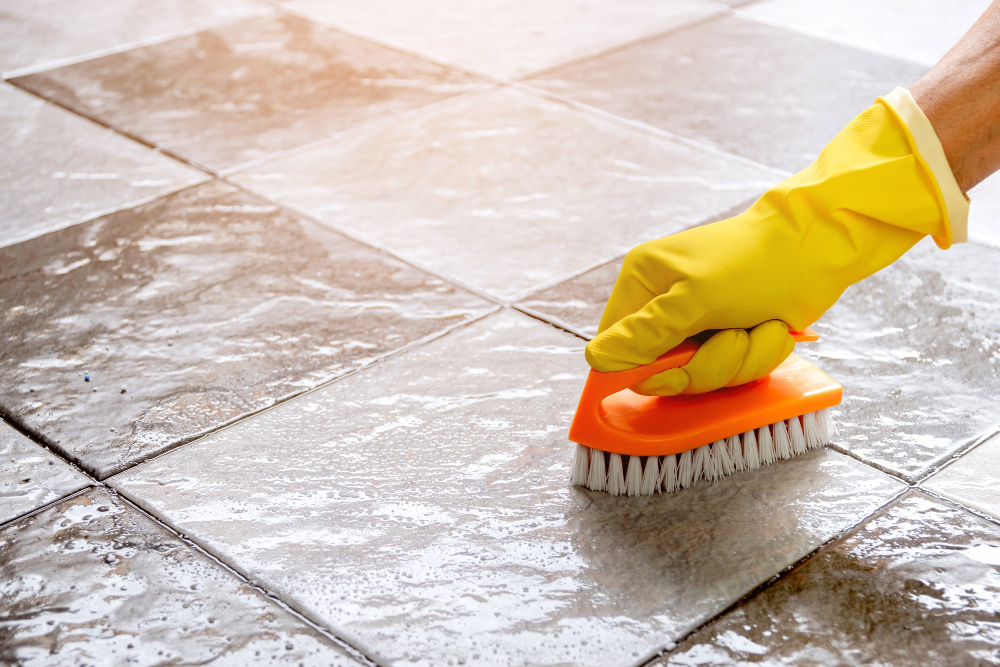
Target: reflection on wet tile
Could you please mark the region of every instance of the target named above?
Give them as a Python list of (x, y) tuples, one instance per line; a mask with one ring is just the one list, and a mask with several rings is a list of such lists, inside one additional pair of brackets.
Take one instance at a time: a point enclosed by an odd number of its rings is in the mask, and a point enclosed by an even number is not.
[(927, 480), (923, 486), (930, 490), (954, 499), (966, 506), (996, 517), (1000, 519), (1000, 436), (995, 436), (964, 454), (957, 462), (950, 465)]
[(813, 161), (821, 148), (854, 116), (878, 97), (905, 83), (922, 70), (920, 66), (751, 21), (727, 17), (550, 73), (529, 82), (570, 98), (689, 137), (761, 163), (795, 172)]
[(979, 665), (1000, 663), (1000, 527), (950, 505), (912, 491), (844, 540), (826, 548), (743, 605), (697, 633), (656, 665), (692, 666), (697, 665)]
[(97, 0), (0, 0), (0, 71), (7, 75), (23, 69), (37, 70), (57, 66), (64, 62), (196, 30), (200, 30), (266, 11), (267, 4), (250, 0), (213, 0), (210, 4), (197, 0), (116, 0), (112, 2)]
[(990, 4), (992, 0), (910, 0), (890, 2), (872, 2), (868, 0), (814, 0), (806, 4), (796, 0), (763, 0), (746, 7), (747, 16), (776, 22), (803, 31), (930, 66), (936, 63), (970, 28)]
[(406, 0), (371, 0), (361, 3), (344, 0), (301, 0), (287, 6), (309, 17), (332, 22), (447, 61), (501, 78), (519, 77), (710, 16), (717, 11), (709, 6), (675, 0), (552, 0), (542, 3), (525, 0), (489, 0), (470, 3), (463, 0), (439, 0), (417, 3)]
[(995, 272), (1000, 252), (974, 244), (958, 245), (942, 252), (928, 238), (887, 269), (848, 289), (840, 300), (814, 327), (824, 338), (816, 345), (798, 345), (799, 354), (815, 362), (845, 386), (844, 403), (833, 411), (841, 433), (833, 442), (866, 460), (915, 480), (939, 459), (950, 456), (955, 449), (989, 432), (1000, 419), (1000, 344), (1000, 276)]
[(204, 180), (203, 174), (6, 84), (0, 83), (0, 146), (4, 147), (0, 167), (0, 246), (8, 245), (110, 210), (135, 204)]
[(103, 490), (94, 489), (5, 527), (0, 533), (0, 598), (3, 602), (0, 624), (3, 661), (23, 665), (145, 664), (306, 665), (360, 665), (324, 636), (271, 602), (146, 517)]
[(50, 452), (32, 442), (0, 420), (0, 523), (8, 521), (85, 487), (90, 481)]
[(972, 203), (970, 207), (969, 228), (970, 239), (1000, 249), (1000, 174), (995, 174), (969, 192)]
[(543, 316), (547, 319), (589, 338), (596, 335), (601, 316), (622, 265), (622, 260), (618, 259), (537, 294), (517, 304)]
[(333, 223), (359, 233), (443, 273), (504, 298), (513, 298), (623, 253), (637, 243), (691, 226), (754, 195), (778, 179), (773, 173), (729, 161), (517, 90), (505, 89), (468, 97), (435, 110), (261, 165), (236, 179)]
[(721, 609), (880, 505), (903, 485), (845, 456), (826, 450), (675, 495), (630, 500), (568, 486), (571, 447), (565, 435), (586, 371), (579, 339), (507, 310), (112, 478), (112, 485), (296, 604), (380, 661), (395, 664), (550, 664), (613, 665), (633, 663)]
[(293, 17), (267, 16), (19, 79), (18, 84), (208, 167), (223, 168), (306, 143), (463, 92), (477, 86), (476, 79), (430, 62)]
[(212, 183), (0, 251), (0, 328), (5, 332), (4, 354), (0, 361), (0, 402), (6, 412), (39, 437), (102, 476), (286, 396), (294, 394), (484, 311), (488, 304), (376, 252), (228, 186)]

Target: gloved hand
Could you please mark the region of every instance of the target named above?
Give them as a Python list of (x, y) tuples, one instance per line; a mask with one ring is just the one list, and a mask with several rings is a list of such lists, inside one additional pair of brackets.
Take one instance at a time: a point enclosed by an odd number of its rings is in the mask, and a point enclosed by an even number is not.
[(688, 365), (653, 376), (632, 388), (648, 395), (701, 393), (758, 379), (770, 373), (794, 348), (788, 327), (799, 331), (815, 322), (852, 284), (889, 265), (929, 233), (943, 249), (966, 240), (968, 200), (959, 189), (934, 130), (907, 91), (899, 88), (860, 114), (829, 143), (812, 165), (769, 190), (741, 215), (642, 244), (628, 253), (600, 323), (598, 334), (586, 347), (587, 361), (598, 371), (618, 371), (649, 363), (689, 337), (711, 330), (723, 330), (708, 338)]

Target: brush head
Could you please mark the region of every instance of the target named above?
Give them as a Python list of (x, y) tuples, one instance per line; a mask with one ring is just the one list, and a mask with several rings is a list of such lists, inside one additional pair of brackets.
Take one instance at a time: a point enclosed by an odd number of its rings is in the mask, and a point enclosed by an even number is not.
[[(738, 471), (751, 470), (828, 443), (832, 427), (827, 409), (841, 402), (842, 387), (814, 365), (793, 354), (765, 379), (700, 395), (682, 395), (671, 397), (650, 397), (634, 393), (628, 388), (649, 376), (688, 363), (698, 346), (689, 340), (647, 366), (613, 373), (590, 372), (568, 437), (579, 445), (572, 481), (592, 489), (646, 496), (653, 484), (647, 480), (646, 467), (655, 459), (660, 489), (683, 488), (702, 478), (713, 480)], [(798, 340), (816, 340), (815, 333), (796, 334)], [(675, 469), (674, 480), (668, 480), (667, 469)]]

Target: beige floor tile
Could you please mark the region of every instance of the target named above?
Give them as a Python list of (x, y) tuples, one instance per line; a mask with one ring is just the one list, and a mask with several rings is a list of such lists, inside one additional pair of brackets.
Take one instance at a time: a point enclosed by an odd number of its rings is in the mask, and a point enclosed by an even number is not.
[(0, 72), (10, 76), (26, 71), (38, 71), (76, 60), (214, 26), (267, 11), (268, 4), (252, 0), (214, 0), (207, 2), (196, 0), (30, 0), (0, 0)]
[(837, 543), (831, 544), (744, 604), (707, 626), (653, 665), (657, 667), (831, 665), (993, 665), (1000, 662), (1000, 528), (965, 511), (913, 491)]
[(991, 3), (990, 0), (881, 0), (873, 2), (866, 0), (815, 0), (805, 3), (795, 0), (764, 0), (750, 5), (743, 10), (747, 16), (770, 21), (810, 33), (929, 66), (937, 62), (967, 31)]
[(49, 451), (37, 445), (0, 420), (0, 523), (8, 521), (85, 487), (90, 484), (88, 478), (75, 470)]
[(215, 665), (233, 667), (280, 665), (304, 667), (357, 667), (361, 665), (321, 633), (288, 612), (105, 489), (93, 489), (8, 525), (0, 532), (0, 560), (3, 576), (0, 580), (2, 662), (28, 666), (73, 665)]
[(361, 3), (344, 0), (301, 0), (285, 6), (314, 19), (329, 21), (409, 49), (413, 49), (467, 68), (501, 78), (519, 77), (707, 17), (718, 11), (709, 5), (681, 0), (551, 0), (541, 3), (528, 0), (438, 0), (416, 3), (405, 0), (371, 0)]
[(0, 83), (0, 184), (0, 246), (12, 244), (115, 209), (133, 205), (207, 179), (205, 175), (132, 141), (6, 84)]
[(723, 609), (904, 489), (901, 484), (836, 452), (822, 450), (751, 473), (676, 494), (641, 498), (613, 497), (568, 486), (571, 445), (565, 437), (586, 370), (580, 339), (508, 310), (111, 479), (119, 490), (309, 613), (384, 663), (428, 665), (629, 665)]
[(1000, 519), (1000, 436), (994, 436), (963, 455), (960, 459), (929, 478), (922, 486), (932, 491), (953, 499), (967, 506)]
[(391, 249), (437, 271), (505, 299), (514, 298), (616, 256), (640, 242), (689, 227), (759, 193), (780, 177), (773, 173), (687, 147), (515, 89), (501, 89), (464, 98), (444, 107), (325, 144), (256, 167), (236, 177), (236, 181)]

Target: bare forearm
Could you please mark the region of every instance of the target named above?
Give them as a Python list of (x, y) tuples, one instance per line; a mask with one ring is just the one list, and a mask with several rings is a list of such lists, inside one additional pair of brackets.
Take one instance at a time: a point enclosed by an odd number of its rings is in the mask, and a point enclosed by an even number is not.
[(910, 92), (935, 129), (960, 188), (964, 193), (1000, 168), (1000, 0), (995, 0), (975, 25), (929, 72), (910, 88)]

